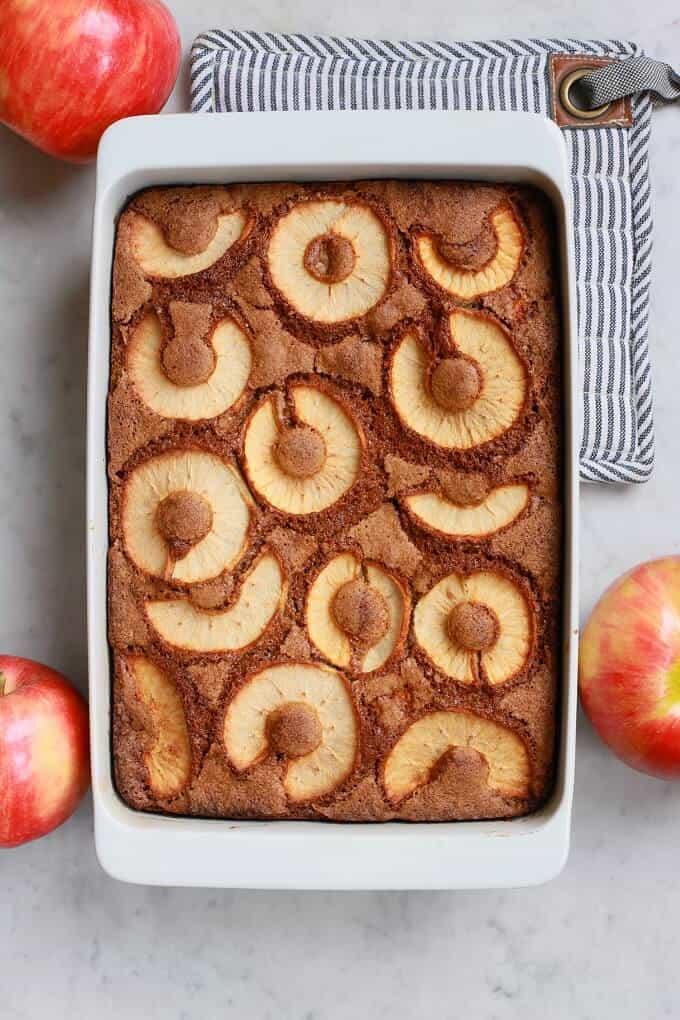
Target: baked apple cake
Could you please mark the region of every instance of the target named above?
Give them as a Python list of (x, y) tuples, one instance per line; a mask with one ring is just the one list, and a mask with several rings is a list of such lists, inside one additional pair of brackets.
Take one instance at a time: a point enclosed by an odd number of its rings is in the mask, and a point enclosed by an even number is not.
[(374, 182), (155, 188), (135, 195), (119, 218), (114, 262), (108, 440), (110, 491), (109, 628), (113, 667), (113, 756), (118, 793), (134, 809), (214, 817), (352, 821), (493, 819), (534, 811), (548, 796), (553, 776), (561, 603), (560, 335), (550, 207), (541, 193), (530, 188), (454, 182)]

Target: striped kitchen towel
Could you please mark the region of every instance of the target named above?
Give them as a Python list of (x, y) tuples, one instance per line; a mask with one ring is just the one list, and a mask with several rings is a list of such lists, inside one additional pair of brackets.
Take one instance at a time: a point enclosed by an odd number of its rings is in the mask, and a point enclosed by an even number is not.
[[(567, 38), (476, 43), (392, 42), (214, 30), (199, 36), (192, 50), (192, 109), (197, 112), (283, 110), (362, 109), (525, 110), (551, 116), (549, 57), (555, 53), (625, 58), (640, 54), (636, 45), (621, 41), (585, 42)], [(650, 476), (653, 467), (654, 441), (648, 326), (652, 223), (648, 162), (651, 113), (650, 95), (644, 91), (631, 97), (632, 126), (608, 125), (564, 130), (571, 165), (574, 205), (579, 336), (584, 400), (581, 478), (603, 482), (642, 482)]]

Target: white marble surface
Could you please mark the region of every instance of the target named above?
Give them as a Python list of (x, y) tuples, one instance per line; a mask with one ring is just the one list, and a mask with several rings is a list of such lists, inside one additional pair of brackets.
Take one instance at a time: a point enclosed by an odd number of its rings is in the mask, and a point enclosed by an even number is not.
[[(492, 1020), (548, 1014), (554, 1020), (658, 1018), (680, 1015), (676, 949), (680, 894), (676, 864), (680, 838), (680, 788), (637, 775), (615, 761), (580, 722), (573, 847), (565, 873), (551, 885), (536, 890), (461, 894), (280, 894), (148, 889), (118, 885), (102, 873), (94, 857), (90, 803), (67, 825), (46, 840), (0, 855), (0, 1016), (7, 1020), (84, 1017), (182, 1020), (228, 1016), (244, 1018), (448, 1017)], [(48, 661), (86, 688), (83, 531), (84, 404), (88, 254), (93, 172), (55, 165), (0, 127), (0, 405), (3, 424), (0, 435), (0, 648)], [(680, 19), (676, 0), (570, 0), (492, 0), (476, 5), (437, 0), (378, 0), (331, 10), (311, 0), (263, 0), (229, 9), (217, 0), (173, 0), (187, 47), (193, 35), (213, 23), (285, 31), (465, 38), (533, 34), (636, 38), (654, 54), (680, 63)], [(678, 404), (677, 239), (680, 234), (680, 110), (661, 111), (655, 120), (653, 149), (657, 228), (652, 322), (658, 451), (656, 478), (644, 488), (584, 490), (581, 576), (584, 616), (605, 584), (639, 559), (680, 550), (679, 498), (680, 408)], [(182, 82), (171, 106), (182, 110), (187, 100)]]

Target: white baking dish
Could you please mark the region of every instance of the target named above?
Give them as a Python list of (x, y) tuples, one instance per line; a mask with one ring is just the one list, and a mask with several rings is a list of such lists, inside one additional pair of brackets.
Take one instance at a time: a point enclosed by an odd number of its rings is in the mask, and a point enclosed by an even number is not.
[[(152, 884), (313, 889), (391, 889), (496, 887), (538, 884), (558, 874), (568, 854), (574, 762), (577, 630), (577, 459), (580, 422), (569, 178), (562, 138), (555, 125), (537, 116), (522, 114), (411, 112), (269, 114), (183, 115), (132, 119), (118, 123), (105, 134), (99, 149), (93, 247), (89, 362), (87, 534), (88, 564), (88, 617), (92, 759), (97, 853), (104, 869), (121, 880)], [(566, 524), (564, 586), (563, 688), (557, 783), (551, 799), (541, 811), (526, 818), (499, 822), (354, 824), (206, 820), (157, 816), (130, 810), (116, 794), (112, 777), (110, 718), (110, 670), (106, 631), (107, 490), (105, 440), (105, 418), (109, 368), (109, 306), (115, 221), (128, 196), (145, 185), (298, 179), (315, 180), (368, 177), (464, 178), (534, 183), (550, 196), (557, 215), (563, 295), (565, 423), (564, 427)]]

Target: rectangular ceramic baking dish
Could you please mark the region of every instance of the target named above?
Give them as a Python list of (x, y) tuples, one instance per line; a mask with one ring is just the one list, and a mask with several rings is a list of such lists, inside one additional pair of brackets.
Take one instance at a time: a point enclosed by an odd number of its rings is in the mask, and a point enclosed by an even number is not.
[[(441, 889), (519, 886), (542, 883), (560, 872), (568, 854), (574, 763), (577, 638), (577, 456), (580, 441), (575, 296), (569, 177), (563, 140), (555, 125), (539, 116), (523, 114), (422, 112), (337, 112), (186, 115), (136, 118), (120, 122), (107, 131), (99, 148), (93, 244), (89, 357), (87, 483), (88, 616), (92, 762), (97, 856), (105, 870), (120, 880), (149, 884), (223, 887), (313, 889)], [(565, 533), (563, 662), (557, 781), (549, 802), (537, 814), (501, 822), (348, 824), (286, 821), (264, 822), (165, 817), (133, 811), (117, 796), (112, 776), (110, 663), (106, 629), (107, 486), (106, 467), (106, 406), (109, 372), (111, 270), (116, 219), (130, 194), (150, 185), (354, 178), (467, 179), (531, 183), (546, 191), (556, 212), (561, 279), (564, 364)]]

